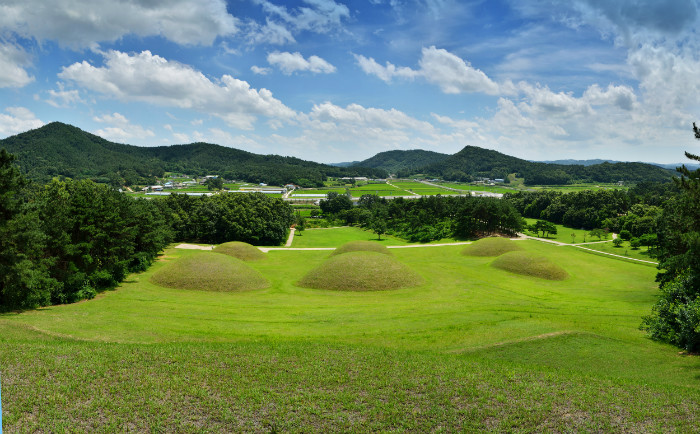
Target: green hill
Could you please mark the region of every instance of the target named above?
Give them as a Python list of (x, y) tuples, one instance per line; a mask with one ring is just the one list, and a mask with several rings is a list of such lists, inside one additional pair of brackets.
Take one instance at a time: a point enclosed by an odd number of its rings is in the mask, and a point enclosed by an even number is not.
[(472, 146), (467, 146), (458, 152), (441, 161), (426, 165), (419, 171), (425, 174), (451, 180), (469, 181), (479, 177), (490, 178), (506, 178), (509, 174), (514, 173), (519, 177), (524, 178), (526, 184), (560, 185), (575, 182), (611, 182), (624, 181), (628, 182), (661, 181), (669, 180), (672, 176), (673, 172), (660, 167), (644, 163), (604, 163), (587, 166), (579, 165), (566, 165), (532, 162), (503, 154), (499, 152)]
[(249, 182), (263, 182), (274, 185), (294, 183), (304, 186), (319, 186), (329, 176), (353, 176), (386, 177), (386, 172), (380, 169), (352, 168), (343, 168), (302, 160), (297, 158), (274, 155), (261, 155), (213, 144), (203, 143), (154, 147), (141, 147), (114, 143), (70, 125), (54, 122), (34, 130), (0, 140), (0, 147), (15, 155), (22, 170), (29, 178), (41, 181), (47, 181), (56, 176), (75, 178), (91, 178), (101, 182), (110, 182), (127, 185), (151, 182), (153, 177), (162, 177), (165, 171), (184, 172), (192, 176), (211, 174), (217, 174), (229, 179), (237, 179)]
[(401, 176), (407, 176), (415, 173), (419, 173), (422, 168), (428, 165), (438, 163), (450, 157), (450, 155), (431, 151), (419, 150), (394, 150), (379, 153), (372, 157), (366, 160), (352, 164), (353, 167), (375, 168), (386, 170), (387, 172)]

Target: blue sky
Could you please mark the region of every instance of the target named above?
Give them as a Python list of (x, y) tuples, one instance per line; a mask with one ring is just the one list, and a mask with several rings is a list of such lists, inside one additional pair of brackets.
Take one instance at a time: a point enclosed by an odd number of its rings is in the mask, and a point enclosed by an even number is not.
[(265, 154), (290, 155), (321, 162), (359, 161), (382, 151), (397, 149), (424, 149), (453, 154), (468, 144), (530, 159), (607, 158), (629, 161), (682, 162), (684, 150), (698, 151), (691, 132), (692, 121), (700, 122), (700, 45), (697, 0), (499, 0), (469, 1), (423, 0), (303, 1), (251, 0), (0, 0), (0, 139), (55, 121), (66, 122), (115, 142), (152, 146), (204, 141)]

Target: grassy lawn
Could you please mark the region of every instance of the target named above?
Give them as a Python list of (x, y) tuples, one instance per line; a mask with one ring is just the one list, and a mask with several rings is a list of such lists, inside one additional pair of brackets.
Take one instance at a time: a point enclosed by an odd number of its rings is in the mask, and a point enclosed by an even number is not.
[(631, 248), (629, 241), (624, 241), (620, 247), (615, 247), (612, 242), (608, 243), (598, 243), (584, 246), (602, 252), (610, 253), (635, 259), (657, 262), (655, 258), (650, 256), (645, 246), (635, 250)]
[(381, 242), (375, 233), (355, 227), (341, 227), (339, 228), (317, 228), (304, 230), (301, 235), (295, 235), (293, 242), (292, 247), (296, 248), (319, 247), (338, 247), (350, 241), (372, 241), (384, 245), (403, 245), (408, 244), (404, 241), (390, 235), (382, 235)]
[[(656, 295), (655, 269), (534, 241), (515, 241), (527, 252), (544, 257), (569, 272), (567, 279), (553, 282), (492, 267), (493, 257), (461, 256), (462, 246), (391, 249), (392, 257), (421, 276), (425, 283), (417, 287), (367, 293), (307, 289), (294, 285), (311, 270), (329, 261), (329, 251), (270, 251), (264, 260), (245, 263), (270, 281), (269, 288), (239, 292), (213, 292), (165, 288), (150, 282), (154, 273), (200, 252), (171, 249), (148, 271), (130, 276), (122, 286), (86, 302), (0, 316), (0, 360), (4, 431), (285, 431), (302, 432), (357, 431), (693, 431), (700, 425), (700, 357), (680, 355), (677, 349), (649, 341), (638, 328), (641, 316), (648, 314)], [(339, 245), (361, 236), (358, 228), (307, 230), (298, 240), (309, 246)]]
[[(604, 238), (599, 240), (597, 237), (591, 237), (588, 230), (570, 228), (559, 224), (554, 224), (557, 228), (557, 234), (548, 236), (545, 239), (572, 244), (572, 238), (571, 234), (574, 233), (573, 243), (576, 244), (587, 242), (605, 241)], [(541, 232), (539, 235), (525, 229), (524, 234), (540, 238)], [(528, 225), (534, 224), (539, 219), (525, 218)], [(608, 240), (612, 241), (612, 236), (608, 234)]]

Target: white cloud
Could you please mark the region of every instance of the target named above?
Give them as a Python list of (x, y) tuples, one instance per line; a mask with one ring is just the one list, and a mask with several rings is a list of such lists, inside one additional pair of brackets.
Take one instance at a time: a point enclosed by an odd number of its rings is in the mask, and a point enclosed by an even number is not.
[(138, 125), (133, 125), (125, 116), (115, 112), (116, 113), (93, 117), (93, 120), (99, 123), (104, 123), (110, 126), (96, 130), (94, 133), (99, 136), (114, 142), (127, 143), (131, 140), (137, 140), (141, 142), (145, 139), (155, 137), (155, 133), (151, 130)]
[(271, 68), (263, 67), (261, 67), (254, 65), (250, 68), (253, 73), (260, 75), (266, 75), (270, 73), (271, 72)]
[(421, 72), (412, 69), (408, 67), (398, 67), (387, 61), (385, 67), (377, 63), (374, 58), (368, 58), (364, 56), (355, 54), (354, 56), (359, 66), (367, 75), (374, 75), (386, 82), (391, 82), (394, 77), (412, 79), (421, 75)]
[(22, 87), (34, 81), (34, 77), (30, 76), (24, 68), (30, 63), (27, 55), (22, 49), (15, 45), (10, 43), (4, 43), (0, 39), (0, 88), (9, 87)]
[(69, 80), (86, 89), (127, 102), (143, 102), (162, 106), (189, 109), (216, 116), (222, 119), (230, 126), (242, 129), (252, 129), (258, 115), (288, 120), (295, 116), (295, 112), (273, 97), (270, 91), (263, 88), (259, 90), (252, 89), (247, 82), (225, 75), (214, 83), (203, 74), (187, 65), (170, 61), (146, 51), (136, 54), (129, 54), (116, 51), (104, 52), (105, 66), (95, 67), (85, 61), (65, 67), (59, 75), (60, 79)]
[(624, 110), (632, 110), (637, 103), (637, 98), (634, 90), (626, 86), (618, 86), (608, 85), (608, 89), (602, 90), (596, 83), (587, 89), (583, 95), (583, 99), (587, 101), (592, 105), (612, 105)]
[(284, 6), (276, 5), (269, 1), (264, 1), (260, 2), (265, 12), (275, 16), (292, 26), (297, 31), (310, 31), (318, 33), (327, 33), (333, 30), (341, 27), (343, 19), (349, 18), (350, 14), (349, 9), (344, 4), (339, 4), (332, 0), (304, 0), (307, 6), (300, 7), (295, 10), (290, 11)]
[(81, 103), (85, 102), (80, 98), (79, 90), (65, 90), (65, 86), (62, 82), (57, 83), (58, 90), (48, 90), (49, 98), (45, 102), (54, 107), (59, 108), (64, 108), (72, 106), (77, 103)]
[(365, 73), (375, 75), (384, 81), (389, 82), (393, 77), (409, 78), (422, 77), (429, 82), (438, 85), (444, 93), (450, 94), (471, 93), (479, 92), (491, 95), (507, 92), (511, 92), (511, 86), (508, 82), (502, 87), (489, 78), (484, 72), (473, 67), (462, 59), (448, 51), (431, 46), (432, 47), (422, 49), (422, 56), (419, 62), (419, 69), (415, 70), (408, 67), (398, 67), (388, 62), (383, 66), (377, 63), (373, 58), (369, 58), (359, 55), (355, 55), (356, 60)]
[(336, 71), (335, 67), (320, 57), (313, 55), (306, 59), (298, 52), (293, 53), (285, 52), (273, 52), (268, 54), (267, 60), (270, 64), (278, 67), (285, 74), (289, 75), (297, 71), (308, 71), (314, 73), (332, 73)]
[(264, 26), (252, 21), (248, 22), (247, 37), (248, 43), (253, 44), (265, 44), (282, 45), (297, 42), (291, 32), (283, 25), (272, 21), (268, 18), (266, 23)]
[(476, 69), (459, 57), (443, 49), (438, 49), (433, 46), (429, 48), (423, 48), (422, 53), (422, 57), (419, 64), (424, 75), (428, 81), (438, 85), (445, 93), (452, 94), (478, 92), (494, 95), (499, 93), (499, 86), (480, 70)]
[(0, 137), (5, 137), (21, 133), (29, 130), (39, 128), (45, 124), (40, 120), (29, 110), (23, 107), (9, 107), (4, 110), (9, 114), (0, 113)]
[(130, 34), (141, 36), (160, 35), (179, 44), (212, 44), (216, 37), (234, 34), (237, 29), (237, 20), (227, 12), (225, 0), (159, 0), (141, 1), (119, 0), (53, 0), (49, 2), (42, 0), (4, 0), (0, 6), (0, 28), (16, 32), (23, 37), (58, 41), (61, 45), (75, 47), (87, 47), (96, 42), (105, 41), (113, 41)]

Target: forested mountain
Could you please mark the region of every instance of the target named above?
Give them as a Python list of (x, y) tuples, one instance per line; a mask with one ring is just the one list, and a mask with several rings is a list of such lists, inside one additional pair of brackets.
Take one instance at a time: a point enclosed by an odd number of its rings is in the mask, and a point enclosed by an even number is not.
[(622, 181), (631, 182), (654, 181), (663, 181), (671, 178), (674, 172), (653, 165), (642, 163), (605, 163), (588, 166), (578, 165), (562, 165), (532, 162), (503, 154), (499, 152), (472, 146), (467, 146), (459, 152), (439, 162), (428, 165), (420, 171), (426, 175), (439, 177), (449, 180), (469, 181), (479, 177), (498, 178), (506, 178), (508, 174), (514, 173), (519, 177), (524, 178), (526, 184), (556, 185), (577, 182), (613, 182)]
[(129, 185), (149, 182), (169, 171), (184, 172), (191, 175), (219, 174), (226, 178), (280, 185), (291, 182), (305, 186), (321, 185), (327, 176), (353, 176), (386, 177), (386, 172), (381, 169), (367, 169), (359, 167), (341, 168), (294, 158), (274, 155), (260, 155), (240, 150), (207, 143), (153, 147), (142, 147), (113, 143), (71, 125), (55, 122), (43, 127), (1, 140), (0, 147), (15, 155), (22, 171), (28, 178), (45, 182), (56, 176), (71, 178), (90, 178), (102, 182), (110, 182), (115, 185)]
[(353, 167), (362, 167), (383, 169), (392, 174), (396, 174), (400, 176), (406, 176), (419, 173), (422, 168), (428, 165), (440, 162), (451, 156), (450, 155), (431, 151), (419, 150), (394, 150), (379, 153), (369, 159), (359, 162), (353, 164)]

